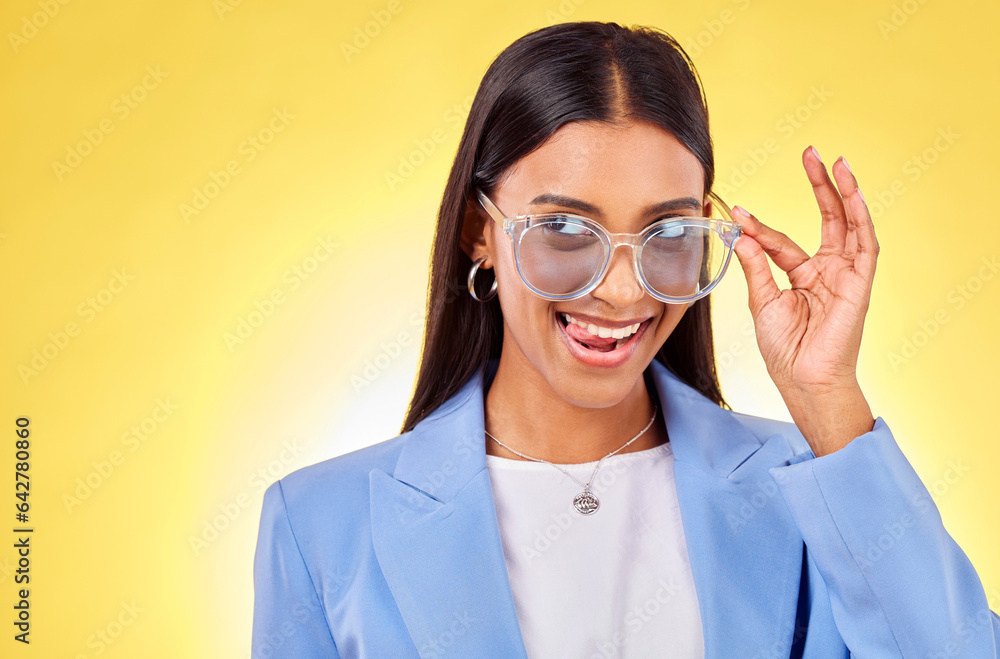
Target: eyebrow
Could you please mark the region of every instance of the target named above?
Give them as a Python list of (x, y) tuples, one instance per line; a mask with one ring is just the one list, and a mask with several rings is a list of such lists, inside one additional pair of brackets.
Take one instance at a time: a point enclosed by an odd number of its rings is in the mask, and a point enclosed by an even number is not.
[[(603, 214), (600, 208), (582, 200), (562, 195), (551, 193), (543, 193), (532, 200), (528, 205), (555, 205), (576, 210), (584, 214), (598, 218), (602, 218)], [(679, 210), (690, 210), (701, 211), (703, 204), (693, 197), (683, 197), (649, 205), (641, 212), (645, 217), (656, 216)]]

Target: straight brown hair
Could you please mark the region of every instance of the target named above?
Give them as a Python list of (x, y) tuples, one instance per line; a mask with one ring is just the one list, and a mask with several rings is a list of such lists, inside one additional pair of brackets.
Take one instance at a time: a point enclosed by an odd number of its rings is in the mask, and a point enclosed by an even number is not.
[[(668, 131), (696, 157), (704, 169), (704, 191), (711, 192), (714, 179), (714, 152), (709, 130), (707, 105), (699, 77), (690, 58), (670, 35), (654, 28), (598, 22), (574, 22), (542, 28), (520, 38), (498, 55), (487, 71), (474, 98), (440, 206), (431, 259), (426, 321), (417, 381), (401, 432), (406, 433), (451, 397), (487, 362), (501, 355), (503, 321), (498, 297), (482, 304), (469, 295), (466, 282), (472, 262), (458, 245), (468, 204), (476, 187), (490, 194), (507, 169), (541, 145), (561, 126), (570, 121), (616, 122), (626, 118), (648, 121)], [(709, 295), (693, 303), (655, 357), (673, 373), (714, 402), (726, 408), (716, 375)]]

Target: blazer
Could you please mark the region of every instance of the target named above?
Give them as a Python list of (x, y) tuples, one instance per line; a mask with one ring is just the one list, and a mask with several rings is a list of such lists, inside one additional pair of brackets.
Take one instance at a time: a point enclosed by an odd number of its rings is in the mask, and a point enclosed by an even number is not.
[[(840, 450), (817, 458), (793, 424), (723, 410), (653, 360), (650, 366), (674, 455), (675, 484), (699, 605), (706, 657), (788, 658), (999, 657), (1000, 617), (990, 610), (984, 587), (966, 555), (946, 531), (934, 501), (899, 448), (884, 420)], [(266, 488), (254, 562), (252, 657), (422, 659), (445, 657), (527, 659), (505, 563), (485, 455), (484, 397), (498, 364), (492, 359), (462, 389), (408, 433), (292, 472)]]

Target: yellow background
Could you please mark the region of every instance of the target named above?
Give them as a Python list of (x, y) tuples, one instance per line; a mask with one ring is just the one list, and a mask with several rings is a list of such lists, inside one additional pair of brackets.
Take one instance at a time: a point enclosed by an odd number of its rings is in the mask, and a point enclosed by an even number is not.
[[(688, 45), (706, 86), (723, 194), (814, 251), (819, 241), (819, 216), (800, 162), (801, 150), (813, 143), (828, 164), (846, 155), (872, 208), (882, 249), (859, 368), (862, 387), (937, 500), (947, 528), (970, 557), (1000, 611), (999, 449), (996, 425), (1000, 278), (980, 266), (998, 254), (990, 196), (998, 178), (996, 2), (722, 0), (700, 3), (579, 0), (398, 3), (289, 1), (105, 2), (14, 0), (3, 3), (0, 240), (3, 321), (0, 467), (0, 597), (5, 619), (0, 655), (57, 657), (247, 657), (252, 616), (252, 561), (263, 486), (297, 468), (397, 435), (416, 371), (430, 242), (437, 208), (471, 97), (492, 58), (520, 35), (553, 22), (593, 19), (660, 26)], [(715, 299), (715, 325), (724, 393), (739, 412), (788, 418), (753, 343), (742, 273), (735, 261)], [(32, 644), (13, 642), (14, 419), (31, 418)], [(208, 200), (196, 215), (181, 212), (198, 191)], [(45, 367), (26, 375), (38, 350)], [(276, 289), (281, 303), (264, 303)]]

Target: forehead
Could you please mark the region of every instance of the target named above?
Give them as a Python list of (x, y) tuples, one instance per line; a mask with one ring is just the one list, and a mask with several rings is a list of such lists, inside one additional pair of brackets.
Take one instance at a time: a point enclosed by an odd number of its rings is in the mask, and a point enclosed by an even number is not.
[(526, 204), (537, 195), (545, 193), (561, 194), (586, 201), (611, 214), (633, 214), (637, 208), (679, 197), (704, 198), (704, 171), (696, 157), (668, 131), (647, 122), (616, 124), (577, 121), (563, 125), (543, 145), (517, 162), (507, 173), (497, 190), (497, 196), (519, 208), (503, 209), (510, 213), (527, 212)]

